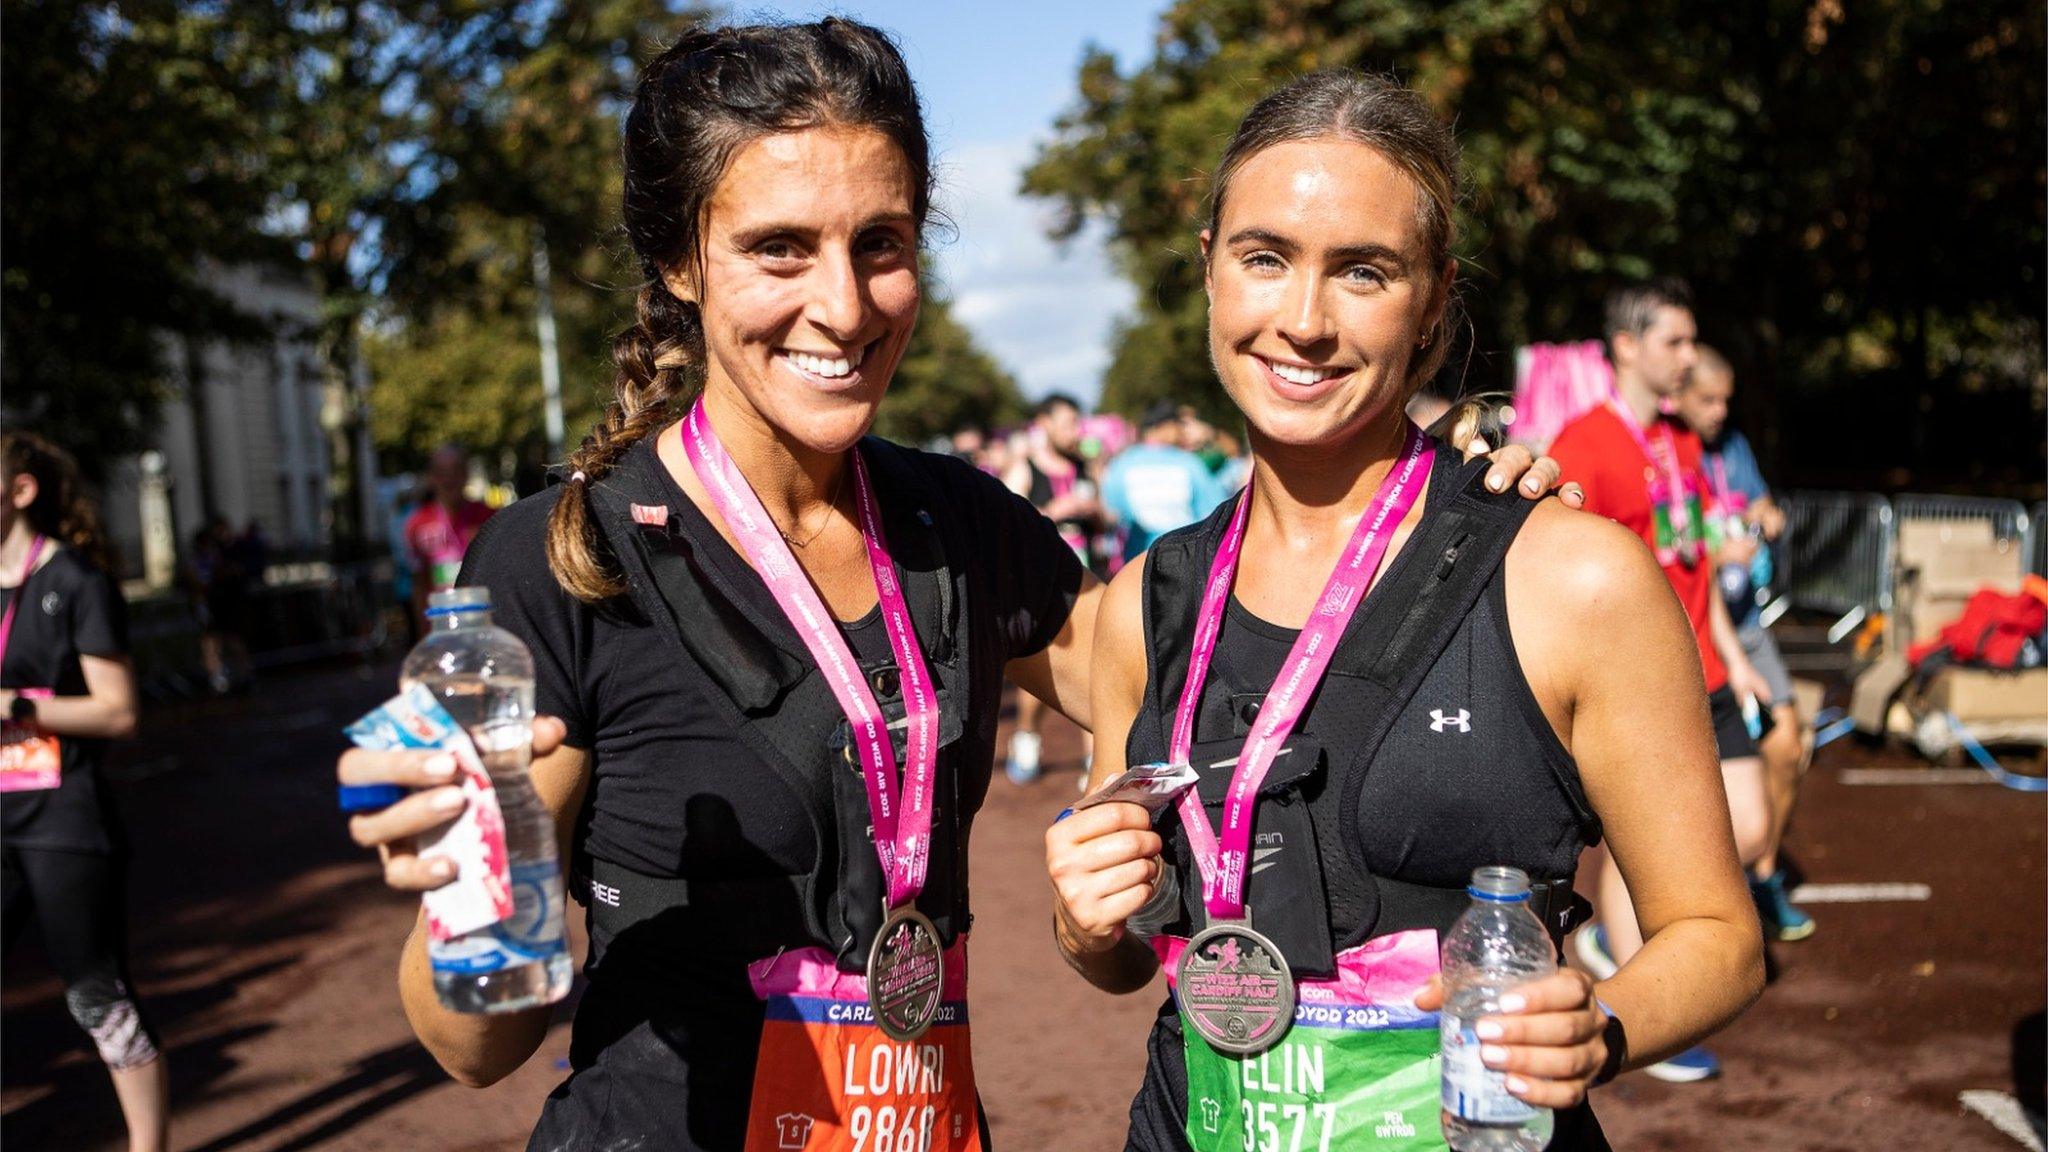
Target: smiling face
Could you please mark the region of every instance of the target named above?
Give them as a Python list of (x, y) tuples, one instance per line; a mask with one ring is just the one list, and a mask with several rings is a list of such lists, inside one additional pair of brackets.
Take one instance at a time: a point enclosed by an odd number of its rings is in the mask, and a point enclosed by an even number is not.
[(1210, 353), (1220, 378), (1256, 436), (1282, 446), (1341, 444), (1390, 411), (1398, 415), (1411, 390), (1407, 375), (1411, 358), (1440, 315), (1453, 268), (1433, 262), (1417, 212), (1420, 189), (1407, 174), (1370, 146), (1336, 136), (1279, 143), (1250, 157), (1231, 176), (1214, 233), (1204, 233), (1210, 313)]
[(913, 175), (900, 147), (881, 132), (866, 128), (820, 127), (761, 137), (737, 150), (711, 197), (704, 222), (701, 289), (690, 268), (671, 269), (664, 278), (677, 297), (698, 302), (705, 335), (707, 392), (721, 392), (783, 435), (818, 452), (838, 453), (853, 445), (871, 424), (914, 329), (920, 300)]

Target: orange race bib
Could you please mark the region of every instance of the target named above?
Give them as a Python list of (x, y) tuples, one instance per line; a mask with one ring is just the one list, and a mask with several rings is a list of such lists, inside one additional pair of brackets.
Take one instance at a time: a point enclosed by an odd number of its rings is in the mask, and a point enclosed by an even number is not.
[(931, 1028), (915, 1041), (893, 1041), (874, 1024), (864, 976), (840, 972), (825, 948), (805, 948), (750, 964), (749, 977), (766, 1010), (755, 1075), (745, 1152), (978, 1152), (982, 1149), (967, 1019), (965, 937), (943, 952), (945, 999)]
[[(61, 782), (61, 742), (59, 737), (32, 723), (23, 723), (0, 718), (0, 792), (48, 790), (57, 788)], [(53, 695), (49, 690), (23, 689), (20, 693), (24, 698), (46, 699)]]

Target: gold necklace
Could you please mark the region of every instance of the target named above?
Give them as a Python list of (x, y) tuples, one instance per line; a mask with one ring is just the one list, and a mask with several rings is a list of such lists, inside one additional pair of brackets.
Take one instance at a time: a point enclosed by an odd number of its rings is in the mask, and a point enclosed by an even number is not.
[[(817, 529), (806, 539), (799, 541), (787, 531), (782, 530), (778, 525), (778, 532), (790, 547), (800, 549), (805, 548), (812, 543), (830, 526), (832, 514), (836, 504), (845, 470), (843, 467), (841, 474), (835, 478), (833, 488), (827, 502), (825, 512)], [(795, 527), (801, 527), (800, 521)]]

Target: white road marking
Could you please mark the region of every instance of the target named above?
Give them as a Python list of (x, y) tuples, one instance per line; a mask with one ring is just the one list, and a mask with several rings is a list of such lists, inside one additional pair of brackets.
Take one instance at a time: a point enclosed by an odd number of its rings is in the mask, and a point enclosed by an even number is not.
[(1976, 785), (1997, 783), (1988, 774), (1979, 769), (1929, 768), (1868, 768), (1864, 769), (1843, 769), (1838, 776), (1844, 785)]
[(2033, 1152), (2044, 1152), (2043, 1136), (2035, 1120), (2031, 1119), (2015, 1098), (2008, 1093), (1989, 1090), (1968, 1090), (1960, 1094), (1960, 1102), (1965, 1109), (1981, 1116), (2002, 1132)]
[(1794, 903), (1848, 903), (1925, 901), (1931, 899), (1931, 889), (1927, 884), (1911, 883), (1818, 884), (1809, 883), (1798, 886), (1793, 890), (1790, 897)]

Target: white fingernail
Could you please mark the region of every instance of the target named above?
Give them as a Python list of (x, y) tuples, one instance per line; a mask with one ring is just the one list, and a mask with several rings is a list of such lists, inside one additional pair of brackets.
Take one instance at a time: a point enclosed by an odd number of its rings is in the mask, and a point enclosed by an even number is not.
[(450, 790), (436, 795), (431, 804), (436, 810), (453, 812), (460, 809), (466, 804), (466, 796), (459, 790)]
[(1487, 485), (1490, 490), (1497, 492), (1501, 491), (1504, 487), (1505, 483), (1505, 478), (1498, 474), (1490, 474), (1487, 478)]
[(424, 761), (423, 770), (426, 775), (436, 778), (448, 778), (454, 776), (458, 766), (455, 757), (449, 753), (438, 753)]
[(1510, 1013), (1522, 1011), (1527, 1005), (1526, 998), (1520, 994), (1510, 993), (1502, 997), (1499, 1003), (1501, 1011)]

